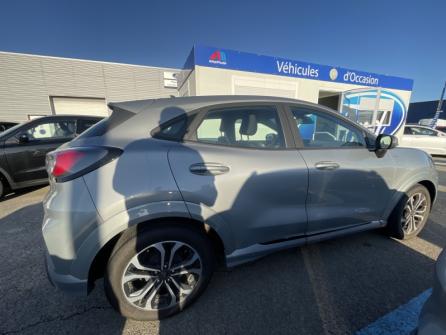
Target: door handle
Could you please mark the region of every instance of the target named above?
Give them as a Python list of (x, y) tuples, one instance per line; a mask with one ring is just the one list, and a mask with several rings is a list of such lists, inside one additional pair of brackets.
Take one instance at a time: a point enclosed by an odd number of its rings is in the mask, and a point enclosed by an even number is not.
[(201, 175), (218, 175), (223, 174), (229, 172), (229, 167), (218, 163), (195, 163), (197, 164), (192, 164), (189, 168), (190, 172), (194, 174)]
[(323, 170), (334, 170), (339, 168), (340, 166), (339, 164), (334, 162), (328, 161), (322, 161), (315, 164), (316, 169)]
[(32, 152), (32, 156), (36, 157), (46, 155), (46, 152), (45, 151), (37, 150), (33, 150)]

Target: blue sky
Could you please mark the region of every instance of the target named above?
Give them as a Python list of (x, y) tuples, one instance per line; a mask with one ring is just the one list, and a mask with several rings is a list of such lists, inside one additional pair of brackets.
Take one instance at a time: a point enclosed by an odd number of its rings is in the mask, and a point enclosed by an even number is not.
[(417, 1), (366, 0), (308, 1), (232, 1), (228, 0), (212, 1), (146, 1), (130, 0), (125, 1), (43, 0), (36, 1), (6, 0), (0, 4), (0, 50), (57, 56), (172, 67), (181, 67), (194, 43), (202, 44), (361, 70), (415, 79), (412, 101), (432, 100), (438, 99), (443, 84), (446, 79), (446, 1)]

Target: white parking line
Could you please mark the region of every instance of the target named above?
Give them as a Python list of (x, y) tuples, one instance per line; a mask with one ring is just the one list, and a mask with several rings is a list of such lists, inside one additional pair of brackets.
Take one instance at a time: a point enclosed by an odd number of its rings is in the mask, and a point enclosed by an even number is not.
[(419, 314), (423, 305), (431, 293), (431, 289), (425, 291), (418, 296), (409, 301), (407, 304), (401, 306), (362, 329), (358, 331), (355, 335), (408, 335), (412, 333), (417, 326)]

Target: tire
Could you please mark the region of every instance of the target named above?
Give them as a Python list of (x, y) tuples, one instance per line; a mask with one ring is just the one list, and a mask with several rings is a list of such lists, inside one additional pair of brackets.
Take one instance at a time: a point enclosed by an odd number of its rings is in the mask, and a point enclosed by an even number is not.
[(2, 176), (0, 176), (0, 201), (3, 198), (6, 193), (6, 184)]
[[(417, 184), (404, 194), (394, 209), (389, 217), (387, 227), (387, 233), (391, 236), (403, 240), (407, 240), (416, 237), (424, 227), (428, 219), (431, 208), (431, 199), (429, 191), (423, 185)], [(410, 209), (416, 207), (418, 200), (421, 200), (418, 207), (414, 210)]]
[[(159, 320), (173, 315), (181, 311), (192, 303), (205, 290), (213, 273), (215, 257), (213, 248), (210, 240), (205, 233), (194, 227), (190, 228), (163, 224), (159, 227), (140, 230), (135, 230), (122, 241), (118, 242), (108, 262), (104, 283), (106, 294), (113, 307), (126, 318), (137, 320)], [(168, 268), (161, 269), (161, 249), (165, 252), (164, 263)], [(174, 257), (170, 258), (173, 250)]]

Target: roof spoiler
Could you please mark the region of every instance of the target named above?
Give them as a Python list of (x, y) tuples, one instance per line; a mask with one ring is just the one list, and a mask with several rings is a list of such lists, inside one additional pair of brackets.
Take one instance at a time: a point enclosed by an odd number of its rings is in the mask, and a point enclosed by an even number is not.
[(113, 111), (125, 112), (129, 113), (136, 114), (142, 111), (143, 110), (147, 109), (148, 106), (152, 105), (155, 100), (156, 102), (156, 99), (148, 99), (144, 100), (127, 101), (121, 102), (112, 102), (108, 104), (108, 107)]

